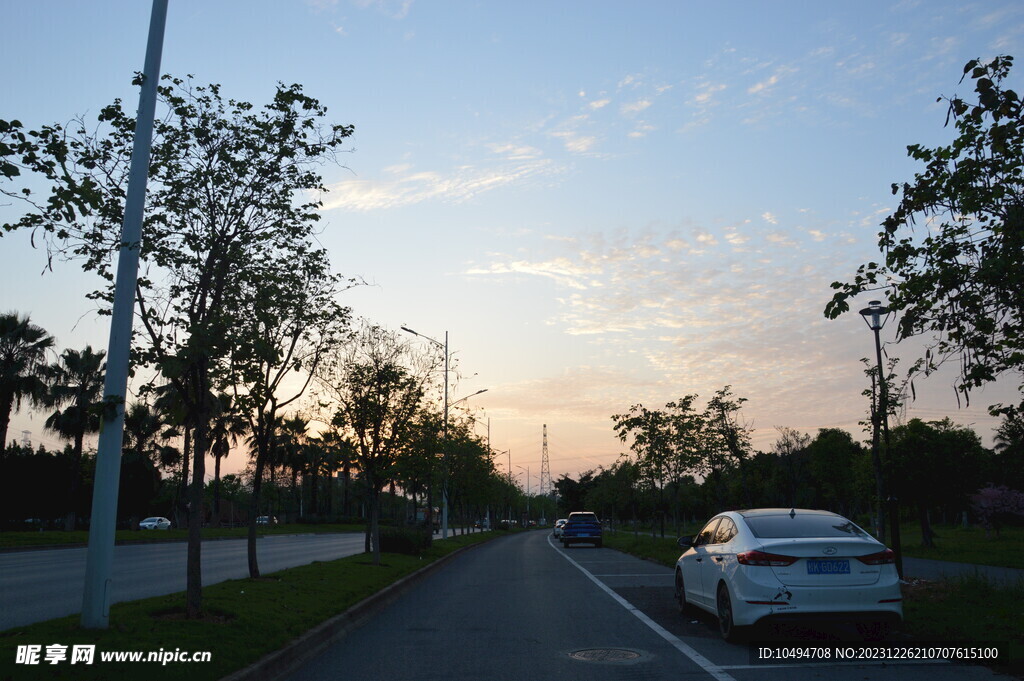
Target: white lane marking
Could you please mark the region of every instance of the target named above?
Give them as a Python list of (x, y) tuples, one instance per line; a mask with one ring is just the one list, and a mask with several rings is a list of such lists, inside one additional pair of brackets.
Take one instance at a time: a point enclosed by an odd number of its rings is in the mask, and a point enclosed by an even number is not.
[(655, 622), (649, 617), (607, 586), (585, 568), (552, 543), (549, 536), (548, 543), (568, 561), (587, 576), (587, 577), (616, 601), (674, 647), (688, 657), (710, 675), (719, 681), (735, 681), (737, 680), (687, 644)]

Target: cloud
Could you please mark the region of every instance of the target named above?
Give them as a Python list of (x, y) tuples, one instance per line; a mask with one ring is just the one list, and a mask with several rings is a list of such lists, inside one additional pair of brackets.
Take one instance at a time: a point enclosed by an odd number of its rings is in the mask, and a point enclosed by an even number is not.
[(524, 160), (517, 164), (491, 168), (483, 168), (471, 165), (458, 167), (446, 173), (431, 171), (409, 172), (411, 165), (389, 166), (385, 172), (389, 175), (399, 175), (394, 179), (363, 180), (359, 179), (339, 182), (328, 187), (328, 192), (323, 198), (323, 210), (341, 209), (362, 212), (394, 208), (432, 200), (459, 203), (470, 200), (480, 194), (506, 186), (522, 183), (537, 177), (561, 173), (561, 168), (548, 159)]
[(766, 212), (761, 215), (762, 219), (769, 223), (774, 225), (778, 224), (778, 219), (770, 212)]
[(612, 100), (605, 98), (590, 102), (588, 105), (592, 110), (597, 110), (602, 108), (608, 105)]
[(651, 106), (652, 102), (646, 99), (642, 99), (622, 106), (621, 110), (623, 114), (634, 114), (643, 111)]
[(544, 154), (539, 149), (530, 146), (507, 143), (505, 144), (493, 144), (489, 145), (490, 150), (496, 154), (502, 155), (510, 160), (531, 160), (539, 158)]
[(571, 152), (581, 154), (589, 151), (597, 144), (597, 138), (593, 136), (581, 135), (574, 131), (558, 131), (550, 133), (552, 136), (561, 139), (566, 149)]

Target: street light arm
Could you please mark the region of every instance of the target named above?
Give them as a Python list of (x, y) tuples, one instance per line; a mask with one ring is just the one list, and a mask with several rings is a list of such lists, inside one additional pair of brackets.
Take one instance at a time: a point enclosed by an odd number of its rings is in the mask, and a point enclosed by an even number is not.
[(423, 334), (417, 332), (405, 326), (400, 326), (401, 330), (411, 334), (429, 341), (442, 348), (446, 348), (445, 344), (430, 337)]

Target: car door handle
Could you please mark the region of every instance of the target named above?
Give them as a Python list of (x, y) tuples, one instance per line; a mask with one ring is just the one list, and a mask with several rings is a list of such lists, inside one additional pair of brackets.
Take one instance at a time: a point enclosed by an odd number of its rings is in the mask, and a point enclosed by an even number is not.
[(698, 557), (698, 558), (695, 559), (695, 562), (702, 562), (703, 559)]
[(718, 556), (715, 556), (714, 559), (717, 562), (722, 562), (723, 560), (723, 558)]

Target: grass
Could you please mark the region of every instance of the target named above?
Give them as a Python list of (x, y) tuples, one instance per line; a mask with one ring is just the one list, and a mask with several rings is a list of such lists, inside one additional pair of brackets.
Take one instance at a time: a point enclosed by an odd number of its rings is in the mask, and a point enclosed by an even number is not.
[(1009, 527), (1002, 529), (998, 538), (994, 534), (988, 537), (982, 528), (974, 526), (966, 527), (958, 526), (937, 525), (933, 528), (936, 535), (934, 549), (921, 546), (919, 524), (902, 524), (901, 529), (901, 547), (904, 556), (908, 557), (1015, 568), (1024, 568), (1024, 527)]
[[(305, 632), (405, 576), (462, 547), (491, 539), (496, 533), (483, 532), (437, 541), (419, 557), (384, 553), (381, 566), (372, 566), (366, 554), (284, 570), (261, 578), (232, 580), (203, 588), (203, 607), (207, 617), (202, 620), (184, 620), (184, 593), (113, 605), (110, 612), (110, 628), (101, 631), (81, 629), (77, 615), (0, 632), (0, 679), (73, 679), (82, 681), (143, 678), (159, 681), (218, 679), (245, 666), (278, 649)], [(29, 666), (14, 664), (18, 645), (43, 645), (43, 653), (51, 645), (96, 645), (96, 663), (89, 665), (62, 663)], [(100, 652), (125, 651), (176, 651), (211, 651), (210, 663), (100, 663)]]
[[(900, 631), (916, 640), (932, 642), (947, 642), (965, 645), (1005, 644), (1000, 651), (1003, 657), (995, 669), (1024, 678), (1024, 581), (1014, 585), (993, 584), (981, 577), (915, 583), (904, 586), (904, 622)], [(940, 532), (942, 545), (959, 543), (960, 550), (955, 552), (953, 548), (929, 550), (904, 542), (905, 555), (917, 557), (980, 563), (980, 559), (987, 559), (984, 564), (997, 565), (1010, 560), (1021, 551), (1021, 537), (1020, 530), (1003, 532), (1000, 539), (985, 540), (983, 531), (943, 528)], [(603, 545), (668, 566), (674, 566), (681, 551), (672, 537), (663, 539), (621, 531), (604, 534)], [(1022, 567), (1024, 561), (1019, 561), (1010, 567)], [(916, 526), (900, 527), (903, 533)], [(990, 555), (1000, 562), (991, 562)], [(992, 554), (983, 552), (987, 546)]]
[[(938, 560), (981, 565), (1016, 568), (1024, 568), (1024, 527), (1009, 527), (1002, 529), (998, 538), (993, 533), (990, 537), (978, 526), (963, 527), (959, 525), (933, 525), (935, 548), (922, 547), (920, 539), (920, 526), (916, 523), (902, 523), (901, 528), (901, 548), (904, 557)], [(622, 529), (606, 536), (628, 537), (630, 541), (627, 545), (638, 551), (654, 552), (655, 555), (644, 555), (643, 557), (662, 560), (665, 564), (672, 565), (681, 552), (676, 545), (673, 530), (666, 527), (665, 552), (648, 545), (653, 539), (649, 531), (640, 535), (634, 546), (632, 530)], [(701, 525), (683, 526), (681, 533), (693, 535), (700, 531)], [(629, 549), (621, 549), (638, 555), (642, 554)], [(887, 543), (891, 548), (891, 537)]]
[[(70, 532), (58, 531), (14, 531), (0, 532), (0, 549), (7, 548), (50, 547), (62, 545), (88, 545), (88, 530)], [(287, 525), (261, 526), (257, 527), (257, 535), (356, 532), (364, 532), (365, 525), (317, 524), (289, 524)], [(116, 530), (115, 541), (118, 543), (150, 543), (154, 542), (187, 541), (188, 529), (173, 529), (169, 530)], [(248, 528), (203, 528), (203, 539), (243, 538), (247, 537)]]
[(996, 585), (982, 578), (972, 577), (952, 579), (938, 582), (925, 582), (904, 586), (904, 632), (921, 641), (982, 645), (1000, 643), (1000, 664), (993, 666), (999, 671), (1024, 678), (1024, 581), (1012, 586)]

